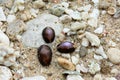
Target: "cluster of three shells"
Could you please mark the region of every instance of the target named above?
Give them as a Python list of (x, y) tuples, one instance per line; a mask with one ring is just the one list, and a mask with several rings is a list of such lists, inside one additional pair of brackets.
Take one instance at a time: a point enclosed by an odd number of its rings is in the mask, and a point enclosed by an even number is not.
[[(38, 49), (38, 58), (40, 62), (43, 66), (49, 66), (51, 62), (52, 58), (52, 51), (50, 47), (46, 45), (41, 45)], [(74, 44), (68, 41), (64, 41), (66, 42), (63, 42), (57, 45), (57, 50), (62, 53), (72, 53), (75, 49), (73, 45)], [(46, 43), (50, 43), (54, 41), (55, 37), (55, 31), (50, 27), (45, 27), (47, 28), (43, 29), (42, 35), (44, 40)]]

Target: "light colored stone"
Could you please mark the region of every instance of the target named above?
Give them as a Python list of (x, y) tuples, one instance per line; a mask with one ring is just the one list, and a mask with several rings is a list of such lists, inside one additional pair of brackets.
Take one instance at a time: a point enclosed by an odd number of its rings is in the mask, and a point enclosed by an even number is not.
[(103, 80), (103, 76), (102, 78), (101, 74), (97, 74), (95, 75), (93, 80)]
[(82, 21), (83, 22), (75, 22), (71, 24), (71, 30), (75, 30), (84, 29), (86, 26), (87, 28), (87, 26), (86, 22)]
[(34, 8), (38, 8), (36, 9), (43, 8), (45, 6), (45, 2), (44, 4), (43, 0), (37, 0), (33, 2), (33, 4)]
[(98, 46), (100, 47), (96, 49), (95, 53), (102, 56), (103, 58), (107, 59), (108, 58), (105, 52), (104, 51), (103, 47), (102, 46)]
[(82, 7), (77, 8), (79, 12), (80, 11), (89, 12), (92, 6), (93, 5), (89, 4), (87, 5), (86, 5)]
[(102, 56), (94, 54), (94, 59), (98, 60), (102, 60), (104, 58)]
[(13, 22), (16, 18), (16, 16), (14, 15), (8, 15), (7, 18), (7, 22), (9, 23)]
[(89, 42), (87, 38), (82, 38), (82, 40), (81, 45), (85, 47), (89, 46)]
[(4, 43), (5, 45), (9, 45), (10, 43), (8, 36), (0, 30), (0, 43)]
[(112, 74), (116, 74), (116, 76), (119, 72), (120, 71), (116, 68), (113, 68), (111, 71)]
[(15, 0), (11, 10), (10, 13), (14, 13), (18, 11), (19, 9), (20, 11), (24, 10), (25, 7), (24, 6), (25, 1), (23, 0)]
[(0, 7), (0, 21), (6, 21), (6, 17), (3, 11), (2, 7)]
[(100, 71), (100, 69), (101, 69), (99, 64), (93, 61), (92, 61), (90, 65), (88, 65), (89, 67), (89, 72), (92, 74), (94, 74)]
[(22, 42), (25, 46), (32, 47), (38, 47), (43, 44), (45, 43), (42, 37), (42, 32), (45, 27), (50, 27), (54, 29), (56, 37), (57, 35), (58, 37), (59, 33), (60, 35), (63, 28), (62, 24), (60, 23), (59, 22), (58, 16), (57, 18), (56, 16), (49, 14), (44, 13), (42, 14), (36, 18), (32, 20), (27, 23), (27, 30), (24, 34), (23, 32), (22, 38)]
[(30, 12), (31, 16), (36, 17), (37, 17), (37, 15), (39, 11), (38, 9), (32, 9), (34, 8), (30, 9)]
[(99, 25), (99, 27), (94, 30), (94, 33), (100, 34), (103, 33), (105, 26), (103, 25)]
[(60, 66), (66, 69), (71, 70), (75, 70), (75, 67), (73, 63), (66, 59), (61, 57), (60, 57), (57, 59)]
[(71, 57), (72, 63), (76, 65), (79, 61), (79, 58), (75, 56), (73, 56)]
[(88, 23), (89, 26), (93, 27), (97, 27), (98, 21), (98, 19), (94, 18), (90, 18), (87, 23)]
[(114, 77), (108, 77), (103, 80), (118, 80)]
[(91, 14), (90, 12), (90, 17), (95, 19), (99, 19), (98, 18), (100, 14), (100, 13), (99, 9), (95, 8), (95, 10), (94, 8)]
[(46, 80), (45, 77), (41, 76), (35, 76), (33, 77), (25, 77), (20, 80)]
[(78, 11), (74, 11), (71, 9), (66, 9), (65, 12), (71, 16), (74, 20), (81, 20), (81, 15)]
[(85, 80), (79, 75), (68, 75), (66, 80)]
[(0, 80), (12, 80), (12, 74), (9, 68), (8, 68), (4, 66), (0, 66)]
[(62, 57), (70, 59), (70, 54), (62, 54), (60, 53)]
[(81, 12), (81, 18), (82, 20), (86, 20), (91, 16), (87, 13), (89, 12)]
[(109, 39), (108, 45), (114, 47), (117, 45), (114, 41), (110, 40)]
[(0, 64), (2, 64), (6, 66), (12, 66), (16, 65), (16, 59), (17, 55), (14, 53), (14, 49), (9, 47), (9, 46), (6, 45), (1, 43), (0, 46)]
[(53, 15), (60, 16), (65, 12), (65, 7), (60, 4), (55, 4), (57, 5), (52, 6), (49, 10)]
[(119, 64), (120, 62), (120, 50), (116, 48), (110, 48), (109, 50), (108, 48), (107, 55), (108, 57), (111, 62), (115, 64)]
[(63, 15), (60, 17), (60, 21), (63, 23), (69, 23), (73, 20), (72, 19), (69, 15)]
[(13, 22), (8, 25), (7, 29), (7, 33), (12, 36), (13, 36), (17, 35), (21, 33), (25, 30), (26, 30), (26, 26), (25, 23), (21, 20), (17, 20)]
[(68, 28), (64, 28), (63, 31), (65, 33), (67, 33), (71, 30)]
[(85, 35), (86, 37), (90, 42), (92, 46), (99, 46), (100, 44), (100, 40), (97, 35), (94, 34), (89, 32), (85, 32)]
[(88, 72), (88, 70), (83, 64), (79, 64), (77, 65), (76, 66), (76, 71), (86, 73)]

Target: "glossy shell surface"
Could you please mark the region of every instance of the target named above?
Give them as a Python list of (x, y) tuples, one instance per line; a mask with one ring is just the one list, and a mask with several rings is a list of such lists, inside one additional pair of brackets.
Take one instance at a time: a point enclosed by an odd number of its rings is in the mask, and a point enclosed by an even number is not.
[(52, 51), (50, 47), (46, 45), (41, 45), (38, 49), (38, 59), (40, 63), (44, 66), (49, 66), (51, 62), (52, 58)]

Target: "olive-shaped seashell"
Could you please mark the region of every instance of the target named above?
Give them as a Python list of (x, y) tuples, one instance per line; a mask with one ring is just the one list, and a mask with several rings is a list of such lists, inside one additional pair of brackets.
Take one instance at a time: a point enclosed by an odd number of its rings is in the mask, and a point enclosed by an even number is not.
[(52, 51), (50, 47), (46, 45), (41, 45), (38, 49), (38, 59), (40, 63), (44, 66), (49, 66), (51, 62), (52, 58)]
[(74, 49), (74, 44), (68, 41), (64, 42), (63, 42), (57, 45), (57, 50), (62, 53), (70, 53), (74, 52), (75, 48)]
[(55, 35), (55, 31), (50, 27), (46, 27), (45, 29), (44, 27), (42, 34), (43, 38), (46, 43), (50, 43), (54, 41)]

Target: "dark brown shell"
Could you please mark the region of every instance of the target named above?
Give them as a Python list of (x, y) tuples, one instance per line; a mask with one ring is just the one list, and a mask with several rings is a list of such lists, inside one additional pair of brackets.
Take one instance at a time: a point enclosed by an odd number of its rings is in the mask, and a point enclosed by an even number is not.
[(63, 42), (57, 45), (57, 50), (62, 53), (70, 53), (74, 52), (75, 48), (74, 49), (73, 43), (66, 41), (67, 42)]
[(45, 27), (47, 28), (43, 29), (42, 35), (44, 40), (46, 43), (50, 43), (54, 41), (55, 35), (55, 34), (54, 30), (50, 27)]
[(50, 47), (46, 45), (41, 45), (38, 49), (38, 59), (40, 63), (44, 66), (49, 66), (51, 62), (52, 58), (52, 51)]

